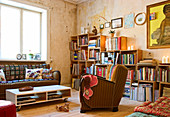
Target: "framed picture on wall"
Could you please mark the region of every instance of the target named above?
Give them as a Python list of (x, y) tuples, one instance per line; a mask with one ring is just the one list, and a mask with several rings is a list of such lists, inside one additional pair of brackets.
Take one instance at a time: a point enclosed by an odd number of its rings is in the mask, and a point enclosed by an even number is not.
[(110, 22), (106, 22), (105, 24), (105, 28), (109, 28), (110, 26)]
[(122, 23), (123, 25), (123, 18), (115, 18), (117, 19), (112, 19), (111, 22), (111, 27), (112, 29), (119, 28), (123, 27)]
[(143, 11), (142, 13), (139, 13), (135, 16), (134, 21), (136, 25), (141, 25), (145, 24), (146, 20), (146, 15)]
[(104, 29), (104, 24), (100, 24), (100, 29)]
[(162, 2), (150, 5), (147, 6), (147, 47), (148, 49), (165, 48), (170, 48), (170, 1), (165, 1), (163, 2)]

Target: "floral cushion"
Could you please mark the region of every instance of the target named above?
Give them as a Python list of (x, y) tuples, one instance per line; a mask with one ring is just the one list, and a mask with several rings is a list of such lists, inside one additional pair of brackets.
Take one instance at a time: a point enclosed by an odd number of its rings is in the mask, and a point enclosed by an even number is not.
[(37, 69), (27, 69), (26, 67), (26, 75), (25, 79), (42, 79), (42, 74), (43, 68)]
[(170, 105), (169, 107), (170, 103), (170, 97), (161, 97), (159, 98), (153, 103), (149, 101), (150, 102), (145, 102), (145, 103), (139, 106), (135, 107), (134, 111), (136, 112), (140, 112), (148, 114), (152, 114), (157, 116), (161, 116), (168, 117), (170, 116)]
[(6, 81), (5, 76), (5, 75), (2, 69), (0, 69), (0, 81)]
[(85, 87), (84, 85), (84, 91), (83, 95), (88, 101), (93, 94), (93, 92), (91, 88), (91, 87), (96, 86), (98, 84), (98, 80), (96, 76), (92, 75), (85, 75), (81, 78), (84, 79), (84, 83)]
[(45, 79), (53, 79), (52, 72), (52, 68), (48, 69), (43, 69), (42, 74), (42, 78)]

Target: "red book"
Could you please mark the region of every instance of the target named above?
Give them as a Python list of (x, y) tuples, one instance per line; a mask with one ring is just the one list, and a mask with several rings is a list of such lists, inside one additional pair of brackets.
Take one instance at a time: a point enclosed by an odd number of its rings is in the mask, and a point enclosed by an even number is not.
[(103, 71), (104, 72), (103, 75), (104, 78), (105, 76), (105, 67)]
[(97, 76), (99, 76), (99, 66), (97, 69)]
[(125, 64), (123, 62), (123, 56), (122, 54), (121, 60), (121, 64)]
[(134, 71), (132, 69), (131, 71), (131, 80), (133, 80), (134, 75)]
[(99, 76), (102, 76), (102, 68), (99, 68)]
[(121, 37), (118, 37), (118, 50), (121, 50)]

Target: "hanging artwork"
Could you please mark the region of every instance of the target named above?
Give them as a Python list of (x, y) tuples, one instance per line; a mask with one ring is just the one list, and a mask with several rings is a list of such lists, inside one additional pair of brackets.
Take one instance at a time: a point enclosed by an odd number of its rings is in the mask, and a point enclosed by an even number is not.
[(125, 15), (124, 20), (124, 27), (126, 28), (130, 28), (134, 27), (134, 13), (130, 13), (132, 14)]
[(166, 2), (162, 2), (150, 5), (147, 6), (147, 48), (151, 49), (162, 48), (169, 48), (170, 46), (170, 1), (164, 1)]
[(115, 18), (117, 19), (112, 19), (111, 22), (111, 29), (119, 28), (123, 27), (123, 23), (121, 22), (123, 22), (123, 18)]
[[(134, 21), (136, 25), (141, 25), (145, 24), (146, 20), (146, 15), (143, 11), (143, 13), (139, 13), (135, 16)], [(153, 17), (152, 18), (153, 20)]]

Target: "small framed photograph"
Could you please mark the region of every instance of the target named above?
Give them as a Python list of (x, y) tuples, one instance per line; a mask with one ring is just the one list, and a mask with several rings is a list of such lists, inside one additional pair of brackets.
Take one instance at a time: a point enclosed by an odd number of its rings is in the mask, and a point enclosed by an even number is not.
[(41, 60), (41, 55), (42, 54), (39, 53), (35, 54), (34, 60)]
[(105, 28), (109, 28), (110, 26), (110, 22), (106, 22), (105, 24)]
[(100, 24), (100, 29), (104, 29), (104, 24)]
[(112, 29), (119, 28), (123, 27), (123, 18), (115, 18), (117, 19), (112, 19), (111, 22), (111, 27)]
[(26, 54), (22, 54), (22, 59), (25, 60), (27, 59)]

